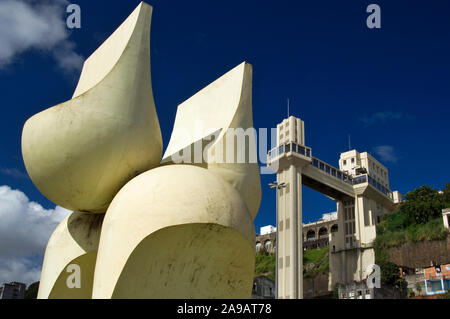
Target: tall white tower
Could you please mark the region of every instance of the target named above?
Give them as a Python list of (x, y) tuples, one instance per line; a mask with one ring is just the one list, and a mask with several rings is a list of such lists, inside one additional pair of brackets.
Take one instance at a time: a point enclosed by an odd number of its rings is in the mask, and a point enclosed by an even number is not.
[(367, 153), (362, 153), (352, 150), (341, 154), (339, 169), (311, 155), (311, 148), (305, 146), (304, 121), (291, 115), (277, 126), (277, 146), (268, 153), (268, 166), (277, 173), (277, 182), (272, 184), (277, 190), (277, 262), (276, 269), (278, 298), (289, 299), (303, 298), (302, 232), (302, 185), (309, 187), (336, 201), (338, 218), (338, 230), (329, 234), (330, 250), (330, 275), (329, 288), (333, 289), (335, 283), (347, 284), (364, 280), (367, 276), (367, 267), (375, 262), (375, 256), (373, 248), (373, 241), (376, 235), (376, 225), (382, 216), (393, 211), (401, 198), (401, 194), (389, 190), (388, 169)]
[(298, 299), (303, 297), (302, 230), (302, 167), (309, 165), (311, 162), (311, 149), (305, 146), (304, 129), (304, 122), (294, 116), (290, 116), (277, 126), (277, 147), (270, 151), (268, 157), (268, 166), (272, 168), (277, 174), (277, 185), (284, 184), (284, 188), (277, 189), (277, 285), (277, 297), (280, 299)]

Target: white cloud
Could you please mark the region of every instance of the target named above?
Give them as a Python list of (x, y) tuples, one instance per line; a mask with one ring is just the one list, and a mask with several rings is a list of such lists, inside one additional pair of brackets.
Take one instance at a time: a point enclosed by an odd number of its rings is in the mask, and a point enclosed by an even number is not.
[(2, 175), (7, 175), (16, 178), (20, 178), (20, 179), (24, 178), (28, 178), (28, 175), (19, 170), (15, 168), (0, 168), (0, 173), (4, 174)]
[(379, 123), (384, 124), (388, 121), (395, 120), (399, 120), (404, 118), (406, 116), (401, 112), (393, 112), (388, 111), (384, 112), (377, 112), (372, 114), (368, 116), (367, 115), (359, 119), (366, 126), (370, 126)]
[(18, 190), (13, 190), (8, 186), (0, 186), (0, 283), (12, 281), (21, 281), (28, 284), (39, 279), (41, 265), (32, 260), (42, 259), (48, 241), (52, 233), (58, 224), (72, 212), (58, 206), (53, 209), (46, 210), (40, 204), (30, 201), (24, 193)]
[(41, 1), (7, 0), (1, 0), (0, 5), (0, 68), (8, 65), (14, 62), (18, 55), (30, 49), (35, 49), (46, 52), (51, 52), (58, 64), (63, 70), (68, 72), (81, 70), (83, 58), (74, 51), (75, 47), (74, 43), (68, 40), (69, 34), (65, 19), (65, 7), (69, 3), (65, 0)]
[(399, 159), (395, 152), (393, 147), (389, 145), (379, 145), (381, 146), (374, 147), (374, 151), (381, 161), (381, 162), (390, 163), (396, 163)]
[(39, 281), (41, 272), (41, 266), (35, 264), (31, 261), (25, 258), (15, 259), (8, 259), (10, 260), (0, 258), (0, 284), (13, 281), (25, 283), (27, 286), (34, 282)]

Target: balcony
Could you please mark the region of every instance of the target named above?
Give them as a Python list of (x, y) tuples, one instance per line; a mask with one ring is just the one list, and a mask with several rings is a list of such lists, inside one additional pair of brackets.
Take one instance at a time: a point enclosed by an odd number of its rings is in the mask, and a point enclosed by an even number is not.
[(364, 175), (359, 175), (353, 178), (353, 185), (359, 185), (357, 184), (367, 183), (372, 187), (376, 189), (382, 193), (386, 196), (392, 199), (393, 197), (392, 192), (387, 188), (386, 188), (369, 175), (367, 174), (362, 174)]
[(274, 148), (268, 152), (268, 162), (272, 162), (273, 161), (278, 157), (286, 153), (288, 153), (292, 152), (292, 153), (301, 155), (308, 158), (311, 158), (311, 148), (293, 143), (285, 143), (287, 144), (280, 145)]

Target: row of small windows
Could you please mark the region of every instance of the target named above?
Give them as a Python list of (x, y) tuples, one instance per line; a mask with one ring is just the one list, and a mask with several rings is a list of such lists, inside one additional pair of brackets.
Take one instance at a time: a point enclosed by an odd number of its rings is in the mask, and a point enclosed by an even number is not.
[[(313, 230), (309, 230), (306, 234), (306, 241), (315, 241), (316, 239), (316, 232)], [(266, 251), (270, 252), (273, 248), (273, 244), (270, 240), (266, 240), (264, 243), (264, 247)], [(328, 232), (327, 228), (323, 227), (319, 229), (319, 239), (323, 238), (328, 235)], [(262, 242), (257, 242), (256, 245), (256, 252), (260, 252), (263, 246)], [(335, 224), (330, 228), (331, 233), (337, 232), (338, 230), (338, 226), (339, 225)]]
[(355, 218), (355, 208), (353, 207), (347, 207), (349, 208), (344, 208), (344, 216), (345, 220), (354, 220)]
[(350, 200), (346, 201), (343, 202), (344, 206), (354, 206), (354, 201)]
[(350, 184), (352, 184), (352, 177), (345, 173), (313, 157), (312, 160), (311, 165), (320, 169), (328, 174), (329, 174)]
[(355, 221), (353, 221), (345, 223), (346, 227), (345, 225), (345, 235), (353, 235), (355, 232)]
[(372, 165), (372, 167), (374, 171), (374, 173), (376, 169), (376, 173), (379, 174), (385, 179), (387, 178), (387, 173), (383, 169), (378, 166), (373, 162)]
[(350, 248), (355, 246), (356, 242), (355, 241), (354, 236), (347, 236), (345, 242), (346, 248)]
[[(385, 171), (374, 163), (375, 162), (372, 162), (372, 166), (374, 173), (380, 174), (386, 181), (387, 178), (387, 172)], [(355, 162), (355, 157), (351, 158), (351, 164), (354, 164)], [(343, 164), (344, 166), (347, 165), (347, 160), (343, 160)], [(369, 165), (370, 167), (370, 164)]]
[(375, 180), (374, 178), (367, 174), (359, 176), (358, 176), (353, 179), (353, 185), (355, 185), (368, 182), (369, 184), (376, 188), (380, 191), (387, 196), (390, 194), (390, 190)]
[(307, 157), (311, 157), (311, 149), (301, 145), (298, 145), (294, 143), (287, 143), (289, 144), (281, 145), (277, 148), (270, 151), (269, 152), (269, 158), (274, 158), (284, 153), (287, 153), (291, 151), (303, 155)]
[[(354, 164), (355, 162), (355, 158), (351, 158), (351, 163)], [(343, 164), (344, 166), (347, 165), (347, 161), (345, 160), (343, 160)]]
[[(265, 251), (270, 252), (272, 251), (273, 246), (271, 241), (270, 240), (266, 240), (264, 244)], [(262, 249), (262, 243), (258, 242), (257, 244), (256, 242), (256, 252), (260, 252)]]
[[(341, 299), (362, 299), (363, 292), (362, 290), (358, 290), (356, 296), (354, 291), (347, 293), (341, 293)], [(368, 288), (366, 291), (365, 299), (371, 299), (371, 292)]]

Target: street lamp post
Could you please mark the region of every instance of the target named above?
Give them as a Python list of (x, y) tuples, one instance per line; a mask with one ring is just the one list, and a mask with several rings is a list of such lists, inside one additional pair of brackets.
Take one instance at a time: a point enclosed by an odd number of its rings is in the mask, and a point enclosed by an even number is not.
[(277, 300), (278, 296), (278, 245), (279, 241), (278, 236), (278, 228), (279, 230), (278, 223), (278, 190), (286, 187), (286, 185), (284, 182), (280, 183), (276, 181), (273, 182), (268, 184), (271, 189), (276, 189), (276, 253), (275, 270), (276, 274), (275, 281), (275, 297)]

